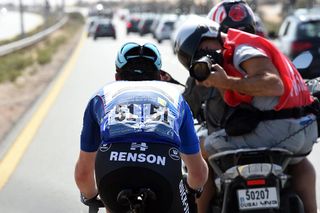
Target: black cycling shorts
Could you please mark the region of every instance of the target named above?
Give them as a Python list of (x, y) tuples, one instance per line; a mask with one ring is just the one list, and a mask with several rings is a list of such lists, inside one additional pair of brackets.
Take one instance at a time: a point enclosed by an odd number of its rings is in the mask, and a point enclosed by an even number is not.
[(95, 167), (97, 184), (100, 196), (109, 211), (113, 213), (124, 213), (128, 211), (129, 207), (121, 204), (117, 201), (117, 197), (120, 191), (128, 189), (136, 192), (142, 188), (150, 188), (156, 195), (156, 200), (148, 199), (145, 212), (160, 213), (177, 213), (190, 212), (185, 189), (182, 180), (181, 165), (181, 161), (178, 149), (169, 144), (151, 143), (117, 143), (101, 145), (97, 153), (96, 163)]

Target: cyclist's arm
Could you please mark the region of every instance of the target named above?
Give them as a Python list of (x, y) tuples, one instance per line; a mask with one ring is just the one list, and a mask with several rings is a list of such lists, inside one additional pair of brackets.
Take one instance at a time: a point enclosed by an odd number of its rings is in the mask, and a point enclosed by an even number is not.
[(81, 149), (75, 170), (75, 180), (78, 187), (80, 191), (85, 197), (89, 199), (93, 197), (97, 194), (97, 190), (95, 184), (94, 171), (96, 151), (100, 143), (100, 131), (95, 112), (94, 113), (95, 109), (98, 105), (96, 100), (91, 100), (88, 105), (85, 111), (83, 121), (83, 126), (81, 134)]
[(198, 189), (203, 187), (207, 180), (208, 172), (208, 168), (207, 164), (203, 158), (202, 157), (201, 152), (199, 152), (195, 154), (185, 154), (181, 153), (181, 157), (185, 164), (187, 168), (188, 172), (188, 176), (187, 180), (190, 187), (194, 189)]
[(181, 150), (181, 157), (185, 164), (187, 168), (188, 172), (188, 180), (187, 178), (188, 183), (191, 188), (196, 189), (203, 187), (207, 179), (208, 175), (208, 167), (206, 161), (202, 157), (200, 149), (199, 140), (194, 129), (193, 118), (189, 107), (184, 100), (183, 102), (184, 106), (184, 114), (181, 129), (180, 127)]

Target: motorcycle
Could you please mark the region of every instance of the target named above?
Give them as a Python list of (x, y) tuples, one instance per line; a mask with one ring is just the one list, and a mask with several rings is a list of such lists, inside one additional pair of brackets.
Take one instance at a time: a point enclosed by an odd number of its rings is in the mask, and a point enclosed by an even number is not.
[(298, 195), (291, 190), (290, 183), (290, 176), (285, 172), (290, 160), (294, 155), (290, 151), (279, 148), (260, 148), (258, 149), (242, 149), (220, 152), (209, 157), (209, 163), (216, 175), (215, 182), (217, 191), (217, 195), (212, 204), (209, 212), (214, 213), (235, 213), (239, 212), (262, 213), (304, 213), (303, 204)]
[[(287, 171), (287, 167), (291, 159), (296, 157), (293, 153), (285, 149), (277, 148), (259, 148), (257, 149), (242, 149), (226, 151), (215, 154), (209, 157), (208, 161), (215, 174), (214, 180), (216, 188), (216, 192), (214, 200), (213, 199), (207, 213), (242, 213), (246, 212), (255, 213), (304, 213), (304, 206), (299, 196), (292, 190), (291, 183), (291, 178)], [(301, 72), (308, 69), (313, 60), (313, 55), (307, 51), (296, 57), (293, 62), (297, 69)], [(206, 137), (206, 128), (200, 122), (196, 127), (199, 138)], [(307, 80), (306, 82), (311, 92), (315, 95), (314, 86), (314, 80)], [(320, 89), (320, 77), (317, 84)], [(188, 172), (183, 167), (184, 173)]]

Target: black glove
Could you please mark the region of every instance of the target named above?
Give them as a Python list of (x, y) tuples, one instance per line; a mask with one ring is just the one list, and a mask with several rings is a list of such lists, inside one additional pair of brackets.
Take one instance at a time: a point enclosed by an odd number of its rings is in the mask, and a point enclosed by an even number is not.
[(103, 202), (99, 199), (98, 200), (98, 196), (97, 198), (98, 194), (92, 198), (89, 199), (85, 197), (81, 192), (80, 194), (81, 202), (86, 205), (92, 207), (98, 207), (96, 208), (104, 207), (104, 206)]
[(193, 189), (188, 185), (187, 180), (187, 175), (183, 175), (183, 181), (186, 188), (188, 204), (189, 204), (189, 212), (194, 213), (198, 212), (196, 200), (196, 198), (198, 198), (200, 197), (202, 192), (202, 188), (197, 190)]
[(184, 175), (183, 177), (183, 181), (186, 187), (187, 193), (194, 196), (195, 198), (199, 198), (201, 195), (202, 194), (203, 188), (195, 189), (191, 188), (188, 184), (187, 179), (187, 175)]

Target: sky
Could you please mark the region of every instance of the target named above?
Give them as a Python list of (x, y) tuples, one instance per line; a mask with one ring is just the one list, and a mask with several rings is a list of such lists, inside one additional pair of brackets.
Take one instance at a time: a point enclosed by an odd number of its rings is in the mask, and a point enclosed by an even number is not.
[[(21, 0), (23, 4), (29, 5), (36, 4), (42, 4), (46, 1), (44, 0)], [(18, 5), (19, 4), (19, 0), (0, 0), (0, 2), (5, 4), (8, 3), (13, 3)], [(48, 0), (52, 6), (56, 5), (56, 4), (60, 5), (63, 0)], [(77, 0), (64, 0), (65, 4), (67, 5), (71, 5), (79, 1)], [(98, 0), (81, 0), (84, 2), (95, 2)]]

